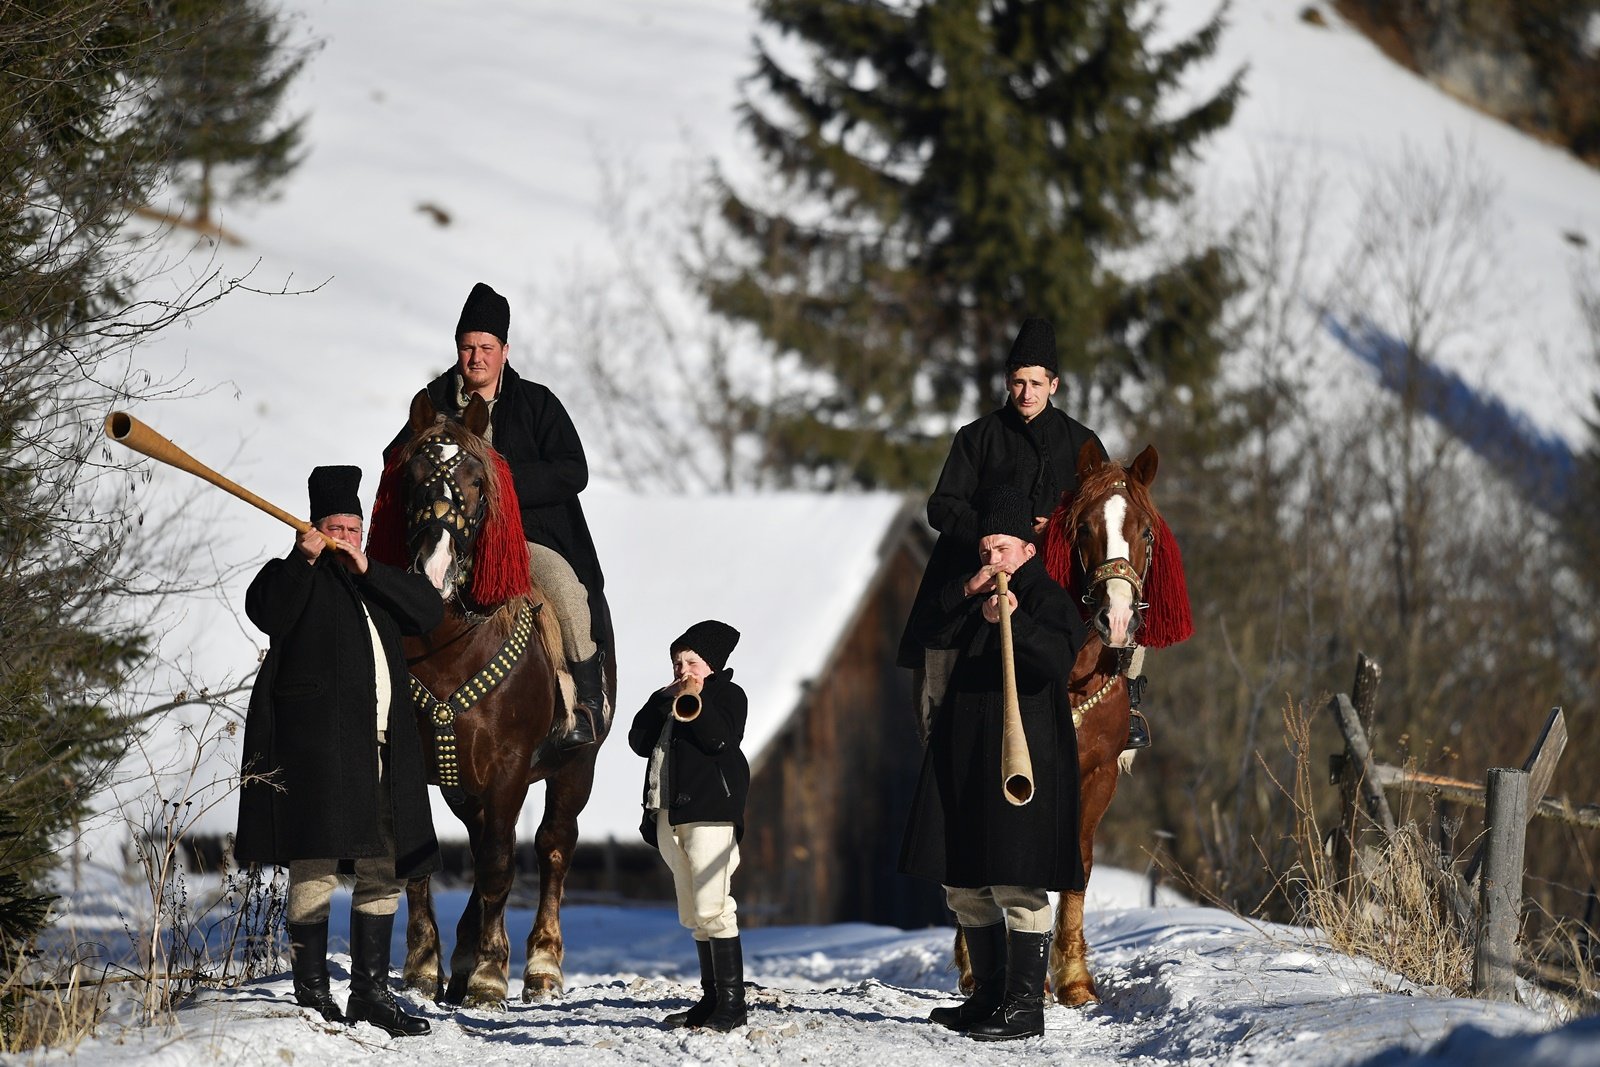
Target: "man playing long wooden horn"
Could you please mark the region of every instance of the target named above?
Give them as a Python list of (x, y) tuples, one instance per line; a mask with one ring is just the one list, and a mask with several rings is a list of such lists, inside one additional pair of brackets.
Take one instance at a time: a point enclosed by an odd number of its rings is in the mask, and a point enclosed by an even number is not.
[[(1034, 519), (1028, 498), (1013, 488), (1001, 487), (988, 493), (977, 524), (980, 568), (947, 581), (913, 613), (908, 627), (924, 648), (951, 651), (956, 659), (943, 700), (933, 711), (924, 763), (900, 859), (900, 871), (939, 881), (966, 938), (976, 987), (964, 1005), (934, 1010), (930, 1020), (986, 1041), (1043, 1035), (1043, 991), (1052, 921), (1048, 890), (1083, 890), (1086, 880), (1079, 849), (1078, 758), (1065, 675), (1087, 633), (1079, 613), (1066, 591), (1048, 575), (1032, 541)], [(1033, 799), (1020, 807), (1006, 800), (1001, 787), (1003, 672), (997, 573), (1006, 573), (1019, 712), (1033, 764)]]

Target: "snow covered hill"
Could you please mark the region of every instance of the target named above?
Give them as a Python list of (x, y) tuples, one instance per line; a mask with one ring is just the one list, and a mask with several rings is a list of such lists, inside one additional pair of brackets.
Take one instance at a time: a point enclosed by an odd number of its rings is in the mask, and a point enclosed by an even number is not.
[[(745, 931), (750, 1025), (729, 1034), (662, 1030), (656, 1020), (688, 1004), (699, 976), (691, 942), (668, 908), (567, 907), (568, 993), (554, 1002), (523, 1005), (514, 976), (508, 1009), (451, 1011), (404, 994), (433, 1024), (428, 1037), (392, 1040), (370, 1026), (332, 1027), (294, 1005), (287, 973), (231, 990), (201, 991), (167, 1026), (135, 1027), (127, 1009), (71, 1058), (80, 1067), (371, 1063), (482, 1067), (547, 1060), (567, 1064), (814, 1064), (826, 1067), (896, 1067), (937, 1063), (1110, 1065), (1119, 1063), (1323, 1067), (1358, 1064), (1589, 1067), (1600, 1065), (1600, 1017), (1548, 1032), (1550, 1021), (1517, 1006), (1434, 997), (1366, 963), (1326, 951), (1304, 929), (1247, 923), (1222, 911), (1184, 904), (1164, 894), (1161, 907), (1140, 907), (1148, 887), (1130, 872), (1102, 868), (1091, 885), (1086, 928), (1102, 1003), (1082, 1010), (1049, 1006), (1043, 1039), (985, 1046), (926, 1022), (928, 1011), (955, 1000), (949, 930), (906, 931), (863, 925), (775, 927)], [(334, 990), (342, 996), (349, 960), (339, 952), (349, 895), (342, 893), (334, 901)], [(76, 920), (84, 932), (121, 933), (107, 898), (98, 898)], [(532, 914), (524, 907), (508, 911), (515, 977)], [(465, 893), (438, 895), (442, 915), (456, 915)], [(37, 1062), (68, 1062), (62, 1052)]]

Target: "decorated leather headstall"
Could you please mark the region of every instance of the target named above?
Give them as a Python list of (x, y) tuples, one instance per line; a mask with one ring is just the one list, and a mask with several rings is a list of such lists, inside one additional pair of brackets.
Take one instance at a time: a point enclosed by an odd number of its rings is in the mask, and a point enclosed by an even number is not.
[[(1083, 557), (1082, 546), (1078, 548), (1080, 569), (1088, 574), (1089, 579), (1083, 601), (1088, 604), (1093, 596), (1093, 591), (1112, 579), (1123, 579), (1132, 586), (1134, 599), (1140, 609), (1149, 606), (1143, 603), (1144, 586), (1153, 554), (1152, 547), (1153, 535), (1147, 526), (1143, 535), (1147, 545), (1145, 573), (1141, 574), (1126, 557), (1116, 557), (1106, 560), (1090, 572)], [(1111, 488), (1126, 490), (1126, 481), (1113, 482)]]
[(415, 545), (430, 528), (441, 528), (453, 539), (457, 564), (456, 586), (462, 587), (470, 585), (473, 570), (474, 546), (486, 506), (485, 498), (480, 497), (475, 513), (469, 514), (461, 507), (460, 492), (453, 476), (466, 454), (458, 445), (454, 454), (447, 455), (445, 448), (450, 439), (442, 434), (423, 441), (414, 454), (424, 458), (429, 466), (428, 474), (412, 487), (409, 498), (413, 503), (409, 518), (410, 539)]

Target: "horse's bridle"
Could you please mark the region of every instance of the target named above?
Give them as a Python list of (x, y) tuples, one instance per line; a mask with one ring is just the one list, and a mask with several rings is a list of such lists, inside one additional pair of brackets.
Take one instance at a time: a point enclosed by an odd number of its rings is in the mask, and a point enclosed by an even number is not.
[(435, 494), (419, 502), (411, 509), (408, 522), (410, 547), (414, 553), (423, 535), (432, 528), (439, 528), (449, 535), (455, 545), (457, 563), (455, 584), (458, 590), (471, 586), (475, 543), (481, 528), (487, 504), (486, 497), (480, 496), (475, 512), (470, 514), (463, 510), (454, 476), (466, 452), (458, 444), (453, 455), (445, 455), (445, 444), (452, 443), (446, 434), (436, 432), (423, 440), (412, 457), (423, 457), (429, 468), (428, 473), (411, 488), (409, 495), (412, 502), (425, 490), (434, 490)]
[[(1143, 592), (1153, 557), (1153, 534), (1147, 527), (1143, 535), (1147, 545), (1146, 560), (1143, 572), (1137, 571), (1127, 557), (1114, 557), (1106, 560), (1091, 571), (1088, 566), (1082, 545), (1074, 542), (1078, 557), (1079, 570), (1088, 576), (1087, 588), (1081, 599), (1085, 605), (1091, 605), (1097, 601), (1096, 591), (1104, 586), (1111, 579), (1121, 579), (1127, 581), (1133, 589), (1135, 620), (1149, 606), (1143, 599)], [(1124, 479), (1111, 484), (1111, 489), (1126, 491), (1127, 484)], [(1133, 502), (1130, 494), (1129, 503)]]

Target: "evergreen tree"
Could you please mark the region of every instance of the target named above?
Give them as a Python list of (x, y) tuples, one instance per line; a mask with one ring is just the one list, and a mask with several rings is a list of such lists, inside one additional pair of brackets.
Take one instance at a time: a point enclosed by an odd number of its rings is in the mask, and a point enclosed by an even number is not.
[(195, 223), (209, 226), (217, 201), (269, 195), (300, 161), (304, 116), (287, 122), (279, 119), (284, 93), (309, 56), (305, 49), (292, 47), (284, 20), (262, 0), (160, 0), (157, 11), (172, 47), (161, 54), (151, 106), (167, 148), (175, 187), (192, 204)]
[(1220, 12), (1199, 32), (1160, 51), (1146, 44), (1152, 25), (1135, 0), (762, 0), (760, 14), (773, 35), (804, 46), (808, 68), (793, 70), (776, 55), (777, 39), (758, 40), (754, 82), (763, 93), (742, 105), (743, 122), (790, 204), (771, 208), (718, 179), (734, 252), (703, 265), (698, 281), (718, 313), (753, 324), (778, 351), (798, 357), (801, 381), (824, 385), (804, 396), (797, 390), (748, 420), (791, 463), (825, 482), (900, 485), (924, 481), (935, 470), (951, 416), (965, 415), (992, 396), (1012, 333), (1027, 314), (1054, 321), (1065, 374), (1086, 389), (1133, 378), (1204, 384), (1220, 355), (1218, 317), (1232, 287), (1226, 255), (1214, 246), (1170, 257), (1148, 255), (1154, 214), (1186, 195), (1181, 166), (1233, 113), (1242, 73), (1192, 108), (1175, 109), (1170, 94), (1190, 67), (1213, 52), (1222, 25)]

